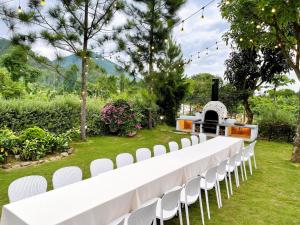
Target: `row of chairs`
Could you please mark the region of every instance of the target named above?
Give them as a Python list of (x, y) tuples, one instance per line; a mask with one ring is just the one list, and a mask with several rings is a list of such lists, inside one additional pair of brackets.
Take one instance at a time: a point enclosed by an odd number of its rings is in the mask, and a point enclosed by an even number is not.
[[(205, 194), (208, 217), (210, 220), (210, 214), (208, 196), (208, 191), (214, 188), (216, 193), (218, 208), (222, 208), (222, 202), (220, 188), (220, 182), (225, 181), (228, 199), (233, 194), (231, 182), (231, 173), (235, 174), (237, 189), (239, 186), (239, 180), (238, 167), (240, 167), (242, 172), (242, 179), (247, 178), (245, 163), (248, 162), (251, 176), (252, 174), (252, 168), (251, 157), (254, 161), (254, 166), (256, 169), (256, 162), (254, 149), (256, 142), (254, 142), (249, 145), (238, 152), (228, 160), (225, 160), (215, 167), (210, 169), (203, 175), (192, 178), (186, 184), (181, 187), (176, 187), (166, 192), (162, 197), (163, 198), (154, 199), (145, 204), (138, 209), (117, 219), (108, 225), (147, 225), (152, 224), (156, 225), (156, 220), (159, 219), (161, 225), (163, 225), (165, 220), (173, 219), (178, 213), (180, 225), (183, 225), (181, 207), (183, 205), (186, 212), (186, 221), (187, 225), (190, 225), (188, 207), (199, 200), (202, 224), (204, 224), (203, 206), (202, 205), (201, 190), (205, 190)], [(227, 178), (229, 178), (230, 184), (230, 191), (229, 191)]]
[[(43, 193), (47, 191), (47, 183), (46, 179), (42, 176), (33, 175), (20, 178), (16, 180), (11, 183), (8, 189), (8, 194), (10, 202), (13, 202), (39, 194)], [(52, 180), (53, 188), (55, 189), (78, 182), (82, 180), (83, 176), (82, 170), (76, 166), (69, 166), (57, 170), (53, 175)], [(92, 177), (96, 176), (100, 174), (114, 169), (114, 165), (113, 161), (107, 158), (100, 158), (102, 159), (97, 159), (91, 162), (90, 167), (90, 172)], [(120, 153), (116, 158), (116, 164), (118, 168), (134, 163), (134, 157), (129, 153)], [(199, 136), (191, 135), (191, 139), (185, 138), (181, 139), (182, 148), (192, 145), (198, 144), (201, 141), (205, 141), (207, 137), (202, 134)], [(151, 153), (150, 149), (146, 148), (139, 148), (136, 152), (136, 160), (137, 162), (151, 158)], [(154, 157), (167, 153), (167, 148), (163, 145), (155, 145), (153, 148), (153, 153)], [(170, 152), (176, 151), (180, 149), (178, 143), (174, 141), (168, 143)]]

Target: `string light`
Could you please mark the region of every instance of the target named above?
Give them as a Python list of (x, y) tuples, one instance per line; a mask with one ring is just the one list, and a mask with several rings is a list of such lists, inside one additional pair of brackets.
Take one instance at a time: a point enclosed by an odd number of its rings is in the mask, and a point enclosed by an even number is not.
[(184, 30), (184, 20), (182, 20), (182, 23), (181, 32), (185, 31)]
[(216, 50), (218, 50), (219, 49), (218, 44), (218, 42), (216, 42)]
[(46, 4), (46, 0), (41, 0), (40, 3), (40, 5), (44, 6)]
[(274, 8), (272, 8), (271, 12), (274, 13), (276, 12), (276, 9)]
[(19, 5), (17, 11), (19, 14), (23, 12), (20, 2), (20, 0), (19, 1)]
[(256, 28), (259, 29), (261, 28), (261, 25), (257, 25)]
[(227, 5), (231, 4), (230, 3), (230, 1), (228, 0), (224, 3)]
[(238, 39), (240, 40), (241, 43), (243, 40), (243, 38)]

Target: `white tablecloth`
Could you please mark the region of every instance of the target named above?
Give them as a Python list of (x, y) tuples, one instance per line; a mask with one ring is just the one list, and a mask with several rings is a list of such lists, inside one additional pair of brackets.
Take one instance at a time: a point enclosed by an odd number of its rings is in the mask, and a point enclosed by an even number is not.
[(143, 203), (155, 197), (159, 197), (165, 192), (175, 186), (184, 184), (190, 178), (206, 171), (207, 169), (217, 165), (217, 163), (231, 156), (241, 149), (243, 142), (241, 139), (226, 137), (217, 137), (203, 143), (157, 157), (153, 158), (102, 174), (93, 178), (36, 196), (3, 206), (1, 225), (105, 225), (114, 219), (137, 208)]

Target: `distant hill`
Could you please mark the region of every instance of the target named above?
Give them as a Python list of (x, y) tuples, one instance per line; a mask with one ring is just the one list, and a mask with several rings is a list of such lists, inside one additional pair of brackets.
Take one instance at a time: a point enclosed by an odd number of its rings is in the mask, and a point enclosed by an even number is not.
[[(107, 73), (111, 75), (118, 76), (120, 73), (120, 71), (126, 73), (124, 74), (128, 74), (124, 71), (124, 69), (112, 62), (103, 58), (101, 59), (97, 58), (93, 58), (96, 64), (105, 70), (106, 72)], [(69, 68), (71, 65), (76, 64), (78, 68), (81, 68), (81, 58), (75, 55), (71, 55), (63, 58), (59, 63), (61, 67), (65, 68)]]
[(4, 54), (9, 48), (11, 45), (10, 41), (6, 39), (0, 37), (0, 55)]

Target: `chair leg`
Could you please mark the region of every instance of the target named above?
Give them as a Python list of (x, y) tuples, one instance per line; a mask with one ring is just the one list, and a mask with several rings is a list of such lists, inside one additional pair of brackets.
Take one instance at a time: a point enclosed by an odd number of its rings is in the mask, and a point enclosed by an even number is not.
[(209, 203), (207, 190), (205, 188), (205, 193), (206, 203), (207, 209), (208, 217), (210, 220), (210, 214)]
[(257, 169), (256, 160), (255, 154), (253, 149), (253, 154), (254, 164), (254, 168)]
[(153, 224), (153, 225), (157, 225), (157, 223), (156, 219), (154, 219)]
[(251, 159), (250, 157), (248, 161), (249, 165), (250, 174), (253, 175), (252, 166)]
[(164, 222), (162, 218), (160, 218), (160, 225), (164, 225)]
[(218, 191), (219, 197), (220, 207), (222, 207), (222, 201), (220, 188), (220, 184), (218, 180), (217, 181), (218, 187)]
[(225, 181), (227, 194), (228, 200), (230, 197), (229, 190), (228, 186), (227, 175), (225, 175)]
[(190, 224), (189, 219), (189, 215), (188, 206), (186, 202), (185, 204), (186, 218), (187, 225), (189, 225)]
[(238, 168), (236, 167), (234, 171), (235, 171), (236, 187), (238, 188), (239, 186), (239, 177)]
[(242, 162), (244, 171), (245, 180), (247, 180), (247, 174), (246, 170), (245, 161)]
[(220, 204), (218, 190), (218, 186), (216, 182), (215, 186), (215, 190), (216, 196), (218, 207), (219, 209), (221, 207)]
[(243, 182), (244, 180), (244, 173), (242, 163), (241, 161), (240, 167), (242, 179)]
[(180, 225), (183, 225), (182, 217), (182, 213), (180, 203), (178, 204), (179, 214)]
[(202, 225), (204, 225), (204, 215), (202, 201), (201, 191), (200, 189), (199, 199), (200, 209), (201, 213)]
[(231, 195), (233, 195), (232, 182), (231, 176), (231, 172), (228, 172), (229, 176), (229, 181), (230, 191)]

